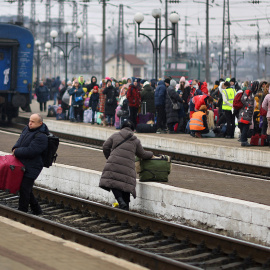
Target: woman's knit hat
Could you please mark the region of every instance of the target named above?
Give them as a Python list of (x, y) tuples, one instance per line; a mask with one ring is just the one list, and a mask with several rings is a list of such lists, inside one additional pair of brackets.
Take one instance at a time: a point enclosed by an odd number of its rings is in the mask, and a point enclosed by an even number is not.
[(183, 82), (185, 82), (185, 77), (183, 75), (180, 79), (180, 83)]

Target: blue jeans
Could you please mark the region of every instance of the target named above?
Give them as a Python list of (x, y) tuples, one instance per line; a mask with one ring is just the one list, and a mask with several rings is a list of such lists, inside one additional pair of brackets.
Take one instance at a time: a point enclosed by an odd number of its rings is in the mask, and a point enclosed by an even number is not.
[(238, 124), (241, 131), (241, 142), (243, 143), (247, 142), (248, 133), (250, 126), (250, 124), (246, 124), (240, 123)]
[(54, 105), (56, 105), (57, 97), (57, 92), (55, 92), (54, 94), (53, 92)]
[(75, 118), (74, 115), (74, 107), (72, 106), (70, 106), (69, 112), (69, 116), (70, 120)]
[(96, 111), (92, 110), (92, 123), (96, 122), (95, 121), (95, 117)]
[(107, 124), (110, 125), (114, 125), (115, 121), (115, 115), (106, 115)]

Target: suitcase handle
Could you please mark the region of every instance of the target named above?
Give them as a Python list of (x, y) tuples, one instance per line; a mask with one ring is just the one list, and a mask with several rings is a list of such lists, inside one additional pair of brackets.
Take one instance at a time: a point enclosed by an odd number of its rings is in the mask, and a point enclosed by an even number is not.
[[(15, 167), (14, 165), (11, 165), (9, 166), (12, 171), (16, 168)], [(21, 169), (24, 173), (25, 171), (25, 167), (21, 167)]]

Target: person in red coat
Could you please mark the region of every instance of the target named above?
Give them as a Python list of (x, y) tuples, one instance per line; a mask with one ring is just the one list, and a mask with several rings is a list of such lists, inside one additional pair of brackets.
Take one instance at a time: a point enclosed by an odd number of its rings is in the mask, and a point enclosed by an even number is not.
[(131, 84), (128, 89), (127, 92), (127, 98), (129, 107), (130, 115), (130, 119), (133, 123), (136, 129), (137, 123), (137, 119), (138, 109), (141, 103), (141, 96), (139, 92), (137, 87), (133, 84)]
[[(196, 95), (198, 96), (194, 96), (190, 102), (192, 104), (189, 104), (194, 106), (190, 106), (190, 118), (191, 120), (192, 115), (195, 111), (199, 111), (200, 107), (203, 105), (209, 106), (209, 105), (213, 103), (213, 98), (211, 96), (205, 95)], [(191, 109), (192, 107), (193, 109), (192, 111)]]

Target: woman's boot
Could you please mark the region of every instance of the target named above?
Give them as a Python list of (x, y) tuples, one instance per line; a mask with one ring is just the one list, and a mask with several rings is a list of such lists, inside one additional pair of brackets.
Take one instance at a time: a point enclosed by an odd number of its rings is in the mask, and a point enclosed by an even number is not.
[(128, 210), (128, 206), (125, 202), (122, 197), (118, 197), (117, 200), (119, 204), (119, 208), (123, 210)]

